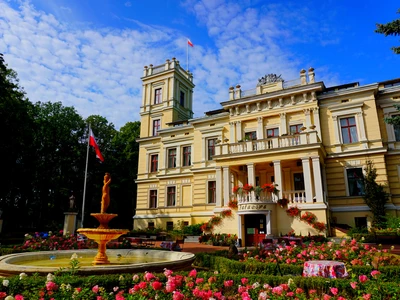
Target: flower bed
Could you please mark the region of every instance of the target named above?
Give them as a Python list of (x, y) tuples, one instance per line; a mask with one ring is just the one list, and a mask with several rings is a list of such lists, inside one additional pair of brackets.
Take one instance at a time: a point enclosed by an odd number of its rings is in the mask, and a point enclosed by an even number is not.
[(174, 272), (166, 269), (162, 274), (146, 272), (141, 274), (123, 275), (93, 276), (84, 278), (68, 277), (60, 277), (50, 274), (46, 277), (27, 277), (22, 274), (9, 279), (4, 279), (0, 293), (0, 298), (9, 300), (40, 299), (71, 299), (80, 300), (95, 299), (99, 300), (150, 299), (170, 299), (174, 300), (195, 299), (213, 299), (217, 300), (230, 299), (257, 299), (261, 300), (290, 299), (329, 299), (333, 300), (366, 299), (393, 299), (393, 295), (400, 295), (400, 286), (395, 282), (386, 282), (382, 280), (380, 271), (374, 270), (369, 273), (360, 275), (350, 280), (331, 280), (324, 278), (305, 278), (298, 276), (277, 277), (277, 276), (229, 274), (220, 272), (198, 272), (194, 269), (189, 272)]

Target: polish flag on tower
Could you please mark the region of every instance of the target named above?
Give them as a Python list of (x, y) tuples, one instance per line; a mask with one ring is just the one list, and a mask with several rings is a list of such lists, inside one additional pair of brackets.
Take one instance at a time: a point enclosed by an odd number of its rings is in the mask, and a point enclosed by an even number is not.
[(188, 39), (187, 43), (188, 43), (189, 46), (194, 47), (193, 43)]
[(94, 147), (96, 153), (96, 157), (102, 162), (104, 162), (104, 159), (101, 153), (98, 145), (95, 138), (91, 128), (90, 127), (90, 131), (89, 144), (90, 146)]

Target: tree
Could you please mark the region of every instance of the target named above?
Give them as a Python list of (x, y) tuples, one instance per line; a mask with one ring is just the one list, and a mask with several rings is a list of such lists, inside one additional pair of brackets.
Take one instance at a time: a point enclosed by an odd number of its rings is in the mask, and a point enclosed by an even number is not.
[(373, 214), (372, 227), (379, 228), (386, 228), (386, 212), (385, 205), (388, 201), (388, 195), (386, 191), (384, 191), (384, 186), (376, 182), (377, 175), (377, 171), (372, 162), (368, 160), (366, 170), (366, 175), (364, 179), (364, 190), (365, 192), (363, 198)]
[(12, 221), (18, 221), (13, 214), (19, 212), (22, 219), (24, 219), (23, 211), (19, 211), (20, 207), (25, 207), (26, 200), (29, 196), (31, 192), (31, 188), (29, 184), (32, 176), (31, 172), (29, 156), (32, 150), (33, 131), (32, 126), (33, 121), (29, 113), (32, 105), (26, 97), (23, 88), (19, 86), (19, 81), (17, 77), (17, 73), (8, 67), (4, 60), (3, 56), (0, 52), (0, 127), (2, 130), (2, 141), (0, 144), (0, 156), (2, 159), (2, 172), (0, 172), (0, 209), (4, 210), (3, 216), (5, 220), (3, 229), (7, 229), (7, 227), (12, 227)]
[[(377, 29), (374, 31), (381, 34), (383, 34), (386, 36), (396, 36), (400, 35), (400, 19), (396, 19), (396, 20), (389, 22), (385, 24), (376, 24)], [(393, 52), (397, 54), (400, 54), (400, 47), (392, 47)], [(400, 9), (396, 12), (399, 13), (400, 13)]]
[(86, 145), (83, 139), (85, 127), (84, 120), (76, 111), (73, 107), (65, 107), (59, 102), (53, 103), (49, 102), (45, 103), (37, 102), (33, 107), (31, 113), (33, 120), (34, 137), (33, 142), (33, 150), (31, 154), (31, 160), (35, 163), (30, 167), (33, 169), (34, 175), (31, 182), (33, 193), (29, 200), (29, 206), (32, 215), (36, 216), (35, 226), (42, 229), (50, 229), (56, 225), (62, 225), (64, 216), (63, 214), (68, 204), (68, 200), (72, 190), (76, 195), (83, 187), (83, 174), (80, 170), (84, 168), (85, 163)]

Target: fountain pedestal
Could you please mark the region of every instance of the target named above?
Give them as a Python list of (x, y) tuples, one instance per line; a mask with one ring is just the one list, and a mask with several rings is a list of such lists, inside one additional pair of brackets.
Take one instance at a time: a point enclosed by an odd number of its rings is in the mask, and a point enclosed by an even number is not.
[(98, 251), (92, 263), (94, 265), (111, 264), (106, 254), (106, 244), (110, 241), (117, 238), (122, 235), (130, 231), (127, 229), (109, 229), (108, 224), (110, 220), (117, 216), (117, 214), (97, 213), (93, 213), (90, 215), (94, 217), (98, 220), (100, 224), (98, 228), (81, 228), (76, 231), (83, 234), (88, 238), (94, 240), (98, 245)]

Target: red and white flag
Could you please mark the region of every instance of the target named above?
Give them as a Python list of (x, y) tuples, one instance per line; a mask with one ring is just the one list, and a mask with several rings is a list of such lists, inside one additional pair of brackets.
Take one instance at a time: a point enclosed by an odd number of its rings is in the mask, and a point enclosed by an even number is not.
[(194, 47), (193, 43), (188, 39), (187, 42), (189, 46)]
[(101, 153), (98, 145), (95, 138), (91, 128), (90, 127), (90, 131), (89, 144), (90, 146), (94, 147), (96, 153), (96, 157), (102, 162), (104, 161), (104, 159)]

